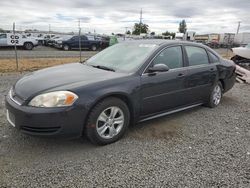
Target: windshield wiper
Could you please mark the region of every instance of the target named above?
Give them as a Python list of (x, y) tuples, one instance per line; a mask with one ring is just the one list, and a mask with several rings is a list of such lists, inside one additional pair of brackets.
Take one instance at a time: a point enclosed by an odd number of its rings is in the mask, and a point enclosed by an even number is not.
[(93, 65), (91, 66), (96, 68), (105, 70), (115, 72), (115, 70), (111, 68), (105, 66), (99, 65)]

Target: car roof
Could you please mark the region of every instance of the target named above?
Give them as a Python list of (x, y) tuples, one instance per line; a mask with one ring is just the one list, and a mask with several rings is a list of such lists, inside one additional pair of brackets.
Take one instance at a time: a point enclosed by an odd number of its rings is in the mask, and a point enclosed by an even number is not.
[(204, 48), (208, 49), (208, 50), (213, 52), (218, 55), (219, 54), (207, 46), (203, 44), (195, 42), (188, 41), (176, 40), (157, 39), (144, 39), (142, 40), (138, 40), (126, 41), (122, 43), (127, 43), (144, 44), (154, 44), (160, 46), (174, 45), (177, 44), (177, 45), (180, 44), (190, 45)]
[(189, 41), (173, 40), (156, 39), (142, 39), (144, 40), (139, 40), (125, 41), (125, 43), (129, 43), (144, 44), (153, 44), (161, 46), (164, 45), (180, 44), (189, 44), (197, 46), (206, 47), (205, 45)]
[(198, 43), (189, 41), (175, 40), (158, 39), (143, 39), (141, 40), (135, 40), (122, 42), (122, 43), (126, 43), (143, 44), (151, 44), (156, 45), (160, 46), (158, 47), (163, 46), (173, 45), (178, 44), (176, 45), (181, 44), (190, 45), (204, 48), (208, 50), (214, 54), (218, 57), (221, 58), (221, 56), (215, 51), (207, 46), (203, 44)]

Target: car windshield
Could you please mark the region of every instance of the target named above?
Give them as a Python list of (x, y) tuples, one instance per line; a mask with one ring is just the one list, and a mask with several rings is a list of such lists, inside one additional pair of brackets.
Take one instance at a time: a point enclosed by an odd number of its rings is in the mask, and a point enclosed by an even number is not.
[(250, 43), (248, 43), (246, 47), (247, 48), (249, 48), (250, 50)]
[(128, 43), (121, 43), (110, 47), (102, 51), (96, 55), (86, 61), (86, 65), (97, 67), (105, 67), (113, 70), (117, 72), (124, 72), (131, 73), (136, 71), (143, 63), (146, 58), (152, 53), (154, 49), (156, 49), (157, 45), (153, 44)]

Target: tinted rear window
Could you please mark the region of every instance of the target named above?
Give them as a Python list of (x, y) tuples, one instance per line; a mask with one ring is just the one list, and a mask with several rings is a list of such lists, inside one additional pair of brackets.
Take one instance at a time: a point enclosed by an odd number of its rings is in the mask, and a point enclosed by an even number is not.
[(207, 55), (206, 50), (200, 47), (190, 46), (186, 46), (185, 48), (186, 50), (189, 62), (189, 66), (201, 65), (205, 64), (209, 64), (208, 56)]

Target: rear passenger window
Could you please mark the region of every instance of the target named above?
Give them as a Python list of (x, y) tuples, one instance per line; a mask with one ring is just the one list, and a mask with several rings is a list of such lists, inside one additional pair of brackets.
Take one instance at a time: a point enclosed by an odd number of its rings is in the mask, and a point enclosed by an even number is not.
[(185, 48), (187, 53), (189, 64), (189, 66), (201, 65), (205, 64), (209, 64), (208, 57), (206, 52), (205, 49), (199, 47), (191, 46), (186, 46)]
[(79, 37), (78, 36), (75, 36), (70, 39), (74, 41), (79, 40)]
[[(88, 37), (84, 36), (81, 36), (81, 40), (88, 40)], [(89, 38), (89, 40), (90, 40), (90, 39)]]
[(219, 62), (219, 58), (211, 52), (209, 50), (208, 52), (210, 59), (211, 63), (215, 63)]
[(165, 49), (154, 59), (153, 64), (164, 64), (166, 65), (171, 69), (179, 68), (183, 66), (182, 54), (182, 50), (180, 46), (175, 46), (177, 47), (170, 47)]

